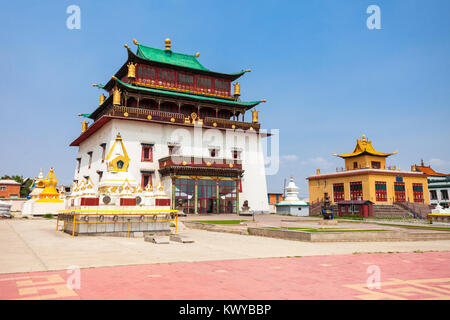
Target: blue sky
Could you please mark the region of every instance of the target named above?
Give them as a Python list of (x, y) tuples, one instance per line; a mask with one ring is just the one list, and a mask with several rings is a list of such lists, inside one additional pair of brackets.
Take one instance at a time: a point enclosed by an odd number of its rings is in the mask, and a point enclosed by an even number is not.
[[(126, 59), (125, 42), (134, 49), (132, 38), (138, 39), (141, 43), (162, 48), (164, 39), (171, 37), (173, 51), (188, 53), (201, 52), (200, 61), (207, 68), (222, 72), (233, 72), (248, 68), (253, 69), (240, 80), (243, 100), (267, 99), (267, 103), (261, 105), (260, 120), (266, 129), (280, 129), (280, 144), (281, 166), (278, 175), (268, 177), (268, 191), (280, 191), (283, 180), (293, 174), (303, 196), (307, 195), (306, 177), (314, 173), (317, 167), (325, 173), (343, 165), (343, 161), (331, 154), (352, 152), (357, 138), (364, 133), (372, 140), (375, 148), (383, 152), (399, 151), (387, 161), (405, 170), (422, 159), (439, 171), (450, 172), (450, 136), (448, 123), (450, 116), (450, 2), (446, 0), (409, 0), (383, 1), (377, 0), (253, 1), (89, 1), (18, 1), (3, 3), (0, 15), (0, 65), (4, 79), (0, 82), (2, 131), (0, 142), (1, 158), (0, 174), (18, 174), (35, 177), (41, 167), (47, 172), (52, 166), (61, 182), (71, 184), (76, 163), (76, 149), (68, 145), (80, 132), (80, 121), (76, 113), (94, 111), (100, 92), (91, 83), (106, 83)], [(73, 3), (81, 7), (81, 30), (66, 29), (66, 8)], [(381, 30), (370, 30), (366, 27), (367, 7), (374, 4), (381, 8)]]

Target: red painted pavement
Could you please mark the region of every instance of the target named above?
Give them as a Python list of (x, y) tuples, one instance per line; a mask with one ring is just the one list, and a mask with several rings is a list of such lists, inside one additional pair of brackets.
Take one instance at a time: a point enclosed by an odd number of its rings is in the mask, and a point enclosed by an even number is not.
[[(81, 289), (72, 289), (67, 287), (66, 280), (73, 275), (66, 271), (7, 274), (0, 275), (0, 299), (195, 299), (222, 299), (226, 300), (241, 299), (405, 299), (450, 299), (450, 252), (429, 252), (419, 253), (363, 254), (284, 258), (270, 258), (182, 263), (171, 263), (147, 265), (109, 267), (82, 269), (80, 275)], [(372, 275), (366, 272), (371, 265), (379, 266), (381, 289), (367, 289), (367, 279)]]

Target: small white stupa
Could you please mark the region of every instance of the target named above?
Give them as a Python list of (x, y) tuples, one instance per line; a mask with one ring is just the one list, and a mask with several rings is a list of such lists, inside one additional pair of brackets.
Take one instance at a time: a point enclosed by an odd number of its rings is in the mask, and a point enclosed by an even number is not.
[(288, 214), (298, 216), (309, 216), (309, 204), (303, 201), (298, 198), (298, 192), (299, 188), (295, 184), (292, 176), (291, 175), (289, 185), (285, 189), (286, 193), (286, 197), (279, 204), (275, 204), (276, 208), (276, 212), (280, 214)]
[(446, 208), (448, 209), (442, 207), (442, 206), (438, 203), (435, 208), (430, 212), (433, 214), (450, 214), (450, 209)]

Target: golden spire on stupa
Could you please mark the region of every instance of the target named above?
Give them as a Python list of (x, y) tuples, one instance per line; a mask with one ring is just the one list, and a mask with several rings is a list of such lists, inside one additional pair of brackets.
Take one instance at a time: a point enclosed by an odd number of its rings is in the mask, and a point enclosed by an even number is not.
[(56, 188), (58, 181), (55, 176), (53, 169), (52, 167), (49, 172), (43, 181), (45, 186), (43, 190), (39, 195), (40, 199), (35, 202), (64, 202), (58, 198), (60, 194)]

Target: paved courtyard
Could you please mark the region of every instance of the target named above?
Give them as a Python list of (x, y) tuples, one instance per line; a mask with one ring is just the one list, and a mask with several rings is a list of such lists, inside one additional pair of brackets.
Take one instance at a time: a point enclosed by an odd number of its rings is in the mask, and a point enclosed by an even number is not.
[[(54, 298), (85, 299), (272, 299), (327, 299), (418, 298), (449, 299), (450, 275), (450, 240), (390, 242), (359, 242), (315, 243), (188, 229), (180, 223), (180, 233), (190, 236), (195, 242), (188, 244), (174, 243), (159, 245), (144, 242), (142, 238), (129, 238), (98, 236), (82, 236), (73, 238), (69, 235), (55, 231), (56, 220), (34, 219), (0, 220), (0, 299), (50, 299)], [(367, 290), (366, 282), (369, 275), (366, 271), (369, 265), (379, 266), (381, 273), (382, 290)], [(73, 266), (81, 268), (81, 289), (69, 289), (65, 282), (70, 275), (66, 270)]]
[[(294, 258), (275, 258), (210, 261), (206, 262), (174, 263), (82, 269), (80, 273), (79, 288), (69, 288), (66, 283), (77, 284), (68, 280), (72, 275), (66, 271), (11, 274), (0, 275), (0, 299), (183, 299), (187, 300), (214, 299), (232, 300), (237, 299), (347, 299), (363, 300), (384, 299), (450, 299), (450, 252), (429, 252), (423, 253), (372, 254), (337, 255)], [(374, 269), (379, 271), (379, 287), (370, 279)]]

